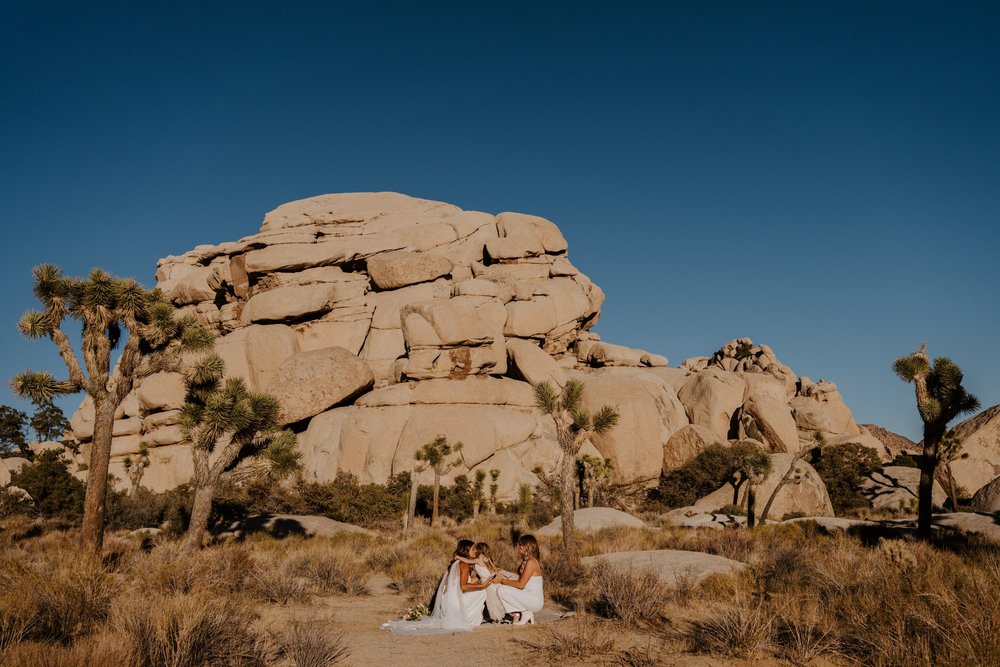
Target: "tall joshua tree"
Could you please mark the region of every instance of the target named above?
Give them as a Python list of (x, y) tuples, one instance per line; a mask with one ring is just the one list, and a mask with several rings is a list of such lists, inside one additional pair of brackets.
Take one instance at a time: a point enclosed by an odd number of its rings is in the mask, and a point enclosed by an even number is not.
[(945, 438), (948, 423), (959, 415), (977, 410), (980, 402), (962, 386), (963, 374), (959, 366), (946, 357), (938, 357), (931, 363), (926, 353), (926, 342), (918, 350), (910, 355), (897, 358), (893, 367), (897, 375), (906, 382), (914, 384), (917, 408), (923, 423), (923, 453), (920, 463), (921, 474), (918, 490), (918, 535), (925, 540), (930, 537), (932, 514), (932, 491), (936, 469), (942, 458), (942, 442)]
[(603, 406), (592, 415), (583, 408), (584, 384), (578, 380), (570, 380), (558, 393), (547, 381), (534, 385), (536, 404), (540, 410), (551, 417), (555, 423), (557, 440), (562, 453), (560, 475), (560, 503), (562, 523), (563, 557), (566, 563), (573, 566), (580, 562), (574, 536), (574, 495), (576, 458), (583, 444), (593, 435), (607, 433), (617, 425), (619, 418), (618, 410), (608, 405)]
[(189, 552), (199, 549), (202, 545), (217, 487), (224, 478), (243, 480), (285, 477), (301, 468), (301, 454), (297, 451), (295, 436), (289, 431), (281, 431), (279, 421), (280, 401), (270, 394), (250, 392), (242, 378), (234, 377), (223, 379), (224, 361), (215, 353), (204, 357), (185, 369), (186, 399), (179, 422), (192, 445), (194, 498), (185, 547)]
[[(134, 280), (114, 277), (100, 269), (94, 269), (87, 278), (69, 278), (55, 265), (43, 264), (33, 270), (35, 283), (33, 290), (43, 309), (25, 313), (17, 325), (21, 333), (30, 338), (48, 338), (54, 342), (68, 371), (68, 379), (58, 380), (51, 373), (26, 371), (13, 378), (11, 385), (16, 394), (38, 403), (51, 402), (55, 396), (84, 391), (93, 398), (95, 413), (93, 443), (91, 450), (81, 540), (85, 550), (96, 552), (102, 547), (108, 472), (115, 410), (140, 379), (155, 372), (175, 368), (181, 351), (211, 347), (213, 336), (192, 316), (174, 318), (174, 309), (157, 290), (148, 290)], [(81, 347), (83, 366), (63, 328), (67, 318), (80, 321), (83, 327)], [(124, 340), (124, 345), (116, 366), (111, 367), (111, 353)]]
[(432, 512), (431, 527), (436, 526), (438, 522), (440, 485), (441, 477), (449, 471), (460, 462), (459, 458), (449, 461), (448, 458), (451, 454), (460, 452), (463, 446), (461, 441), (452, 446), (444, 435), (439, 435), (430, 442), (424, 445), (415, 455), (416, 460), (425, 464), (434, 471)]

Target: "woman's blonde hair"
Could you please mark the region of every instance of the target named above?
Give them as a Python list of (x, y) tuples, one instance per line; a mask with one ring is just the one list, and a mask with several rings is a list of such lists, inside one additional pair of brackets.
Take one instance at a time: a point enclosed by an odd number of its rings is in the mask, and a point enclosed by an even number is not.
[(535, 537), (529, 533), (521, 536), (518, 540), (518, 547), (524, 547), (529, 557), (535, 558), (536, 560), (540, 561), (540, 551), (538, 543)]
[(491, 556), (489, 544), (484, 542), (480, 542), (475, 544), (475, 546), (479, 556), (484, 556), (489, 560)]

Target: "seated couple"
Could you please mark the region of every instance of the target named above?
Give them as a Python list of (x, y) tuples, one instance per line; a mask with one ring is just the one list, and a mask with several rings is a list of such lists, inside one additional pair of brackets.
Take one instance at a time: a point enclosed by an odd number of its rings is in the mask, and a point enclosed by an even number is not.
[(469, 540), (460, 540), (456, 549), (453, 561), (439, 583), (430, 615), (418, 621), (392, 621), (381, 626), (394, 634), (413, 635), (433, 635), (473, 629), (484, 621), (484, 607), (488, 612), (492, 622), (534, 623), (534, 613), (540, 611), (543, 605), (543, 584), (538, 543), (532, 535), (524, 535), (518, 540), (516, 552), (521, 561), (517, 574), (497, 569), (490, 558), (488, 546), (483, 543), (476, 544)]

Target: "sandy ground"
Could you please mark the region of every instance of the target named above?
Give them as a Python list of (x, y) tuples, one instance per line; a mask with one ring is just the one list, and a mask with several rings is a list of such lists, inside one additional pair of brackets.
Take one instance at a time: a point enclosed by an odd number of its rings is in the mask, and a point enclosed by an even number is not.
[[(567, 660), (551, 661), (532, 652), (525, 642), (544, 643), (551, 630), (570, 631), (577, 620), (570, 618), (555, 620), (563, 611), (549, 604), (542, 613), (550, 620), (531, 626), (485, 625), (471, 632), (439, 637), (398, 637), (380, 629), (380, 624), (398, 618), (411, 604), (407, 598), (394, 592), (388, 587), (389, 579), (380, 573), (370, 581), (371, 596), (336, 596), (319, 598), (313, 604), (283, 607), (270, 607), (265, 612), (265, 620), (279, 621), (288, 617), (331, 619), (351, 652), (346, 664), (356, 666), (398, 665), (403, 667), (442, 666), (532, 665), (559, 664), (563, 665), (620, 664), (616, 654), (587, 660)], [(655, 641), (638, 635), (617, 635), (616, 648), (623, 650), (631, 646), (651, 647), (659, 655), (662, 666), (721, 667), (725, 665), (751, 665), (740, 660), (735, 662), (687, 654), (676, 648), (661, 649)], [(760, 660), (752, 662), (757, 667), (767, 664), (778, 664)]]

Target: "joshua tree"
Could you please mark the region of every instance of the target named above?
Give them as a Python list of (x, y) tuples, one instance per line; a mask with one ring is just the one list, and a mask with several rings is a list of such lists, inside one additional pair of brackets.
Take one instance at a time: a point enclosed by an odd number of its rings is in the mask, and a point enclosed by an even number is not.
[(946, 357), (938, 357), (931, 363), (926, 353), (926, 342), (915, 353), (896, 359), (894, 369), (897, 375), (906, 382), (914, 384), (917, 408), (923, 423), (923, 454), (920, 461), (921, 474), (918, 490), (918, 535), (925, 540), (930, 537), (932, 514), (932, 489), (937, 467), (942, 457), (942, 441), (945, 437), (948, 423), (959, 415), (977, 410), (980, 402), (962, 386), (963, 374), (959, 366)]
[(731, 483), (734, 487), (737, 495), (741, 486), (745, 483), (748, 487), (745, 498), (747, 513), (747, 526), (753, 528), (756, 524), (756, 493), (757, 487), (766, 477), (771, 469), (771, 460), (768, 454), (750, 443), (742, 443), (734, 446), (729, 449)]
[(296, 448), (295, 435), (288, 431), (279, 431), (280, 402), (272, 395), (249, 391), (241, 377), (223, 379), (224, 361), (214, 353), (206, 356), (184, 370), (187, 392), (180, 423), (192, 446), (194, 498), (185, 548), (193, 552), (201, 547), (211, 511), (213, 496), (222, 479), (243, 480), (285, 477), (301, 468), (301, 455)]
[(129, 495), (133, 500), (138, 493), (139, 486), (145, 469), (151, 463), (148, 454), (148, 445), (144, 442), (140, 442), (139, 451), (135, 459), (130, 456), (126, 457), (123, 463), (131, 486)]
[(477, 518), (484, 501), (484, 485), (487, 474), (485, 470), (481, 469), (477, 469), (475, 472), (475, 480), (473, 484), (474, 499), (473, 502), (473, 518)]
[(411, 487), (409, 495), (406, 528), (411, 528), (414, 526), (416, 510), (417, 498), (419, 487), (419, 475), (427, 469), (427, 464), (417, 460), (410, 474)]
[(501, 473), (500, 469), (491, 469), (489, 474), (491, 480), (489, 489), (490, 495), (490, 509), (491, 513), (495, 513), (497, 504), (497, 495), (499, 487), (498, 480)]
[(959, 510), (957, 489), (952, 470), (951, 463), (956, 460), (965, 456), (962, 451), (962, 442), (953, 428), (948, 430), (942, 438), (940, 446), (940, 456), (941, 460), (944, 464), (943, 473), (944, 482), (947, 489), (953, 512), (958, 512)]
[(589, 507), (594, 507), (595, 493), (613, 474), (614, 468), (610, 459), (604, 459), (587, 455), (582, 455), (577, 460), (577, 473), (579, 481), (579, 490), (580, 504)]
[(54, 440), (64, 434), (69, 428), (69, 423), (61, 409), (50, 401), (47, 401), (38, 406), (30, 420), (30, 425), (39, 441), (45, 441)]
[(444, 435), (440, 435), (416, 452), (415, 459), (419, 462), (424, 463), (434, 471), (432, 512), (431, 527), (437, 526), (439, 514), (439, 505), (440, 483), (441, 477), (462, 461), (457, 457), (449, 462), (448, 458), (451, 454), (460, 452), (463, 445), (459, 442), (452, 446)]
[(25, 431), (29, 420), (25, 413), (12, 407), (4, 405), (0, 407), (0, 452), (9, 455), (16, 453), (30, 459), (30, 451), (27, 446)]
[[(91, 450), (81, 540), (86, 551), (98, 552), (102, 544), (114, 412), (138, 380), (155, 372), (176, 368), (179, 351), (207, 348), (214, 337), (191, 316), (175, 319), (173, 307), (163, 299), (159, 290), (148, 290), (134, 280), (117, 278), (95, 268), (87, 278), (68, 278), (56, 265), (44, 264), (34, 268), (34, 292), (44, 310), (27, 312), (17, 324), (21, 333), (30, 338), (48, 338), (55, 343), (68, 372), (68, 379), (58, 380), (48, 372), (25, 372), (13, 378), (11, 385), (15, 393), (36, 403), (50, 402), (56, 396), (84, 391), (92, 397), (95, 411), (93, 445)], [(82, 322), (82, 365), (63, 326), (68, 317)], [(111, 367), (111, 353), (124, 339), (124, 347), (116, 365)]]
[(570, 380), (558, 393), (547, 381), (534, 385), (537, 408), (554, 419), (557, 440), (562, 454), (560, 476), (560, 501), (563, 541), (563, 557), (568, 565), (575, 566), (579, 561), (574, 535), (574, 490), (576, 458), (583, 444), (593, 435), (608, 433), (618, 422), (619, 414), (616, 408), (604, 405), (592, 415), (583, 408), (584, 383), (577, 380)]

